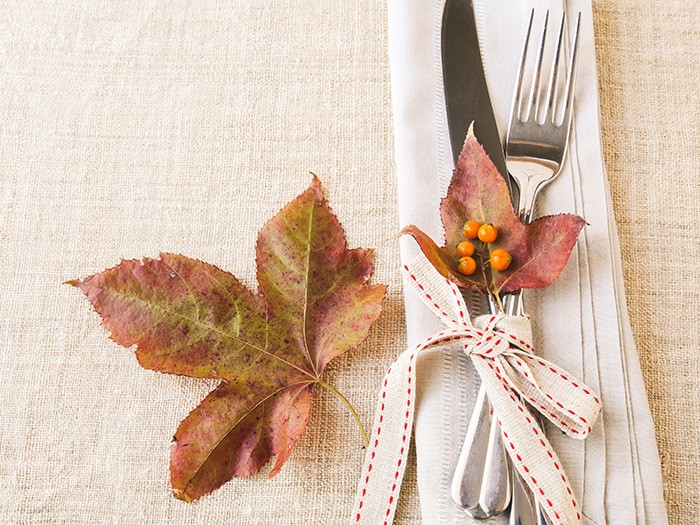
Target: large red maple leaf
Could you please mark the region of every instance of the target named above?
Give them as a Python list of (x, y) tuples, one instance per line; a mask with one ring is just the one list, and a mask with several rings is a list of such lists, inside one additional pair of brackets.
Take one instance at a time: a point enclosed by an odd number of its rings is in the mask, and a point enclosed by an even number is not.
[(319, 384), (341, 395), (319, 378), (330, 360), (362, 343), (380, 312), (387, 287), (367, 284), (373, 270), (373, 251), (360, 248), (348, 249), (343, 228), (331, 210), (316, 176), (309, 188), (263, 226), (256, 241), (258, 293), (252, 292), (232, 275), (212, 265), (179, 255), (161, 253), (160, 259), (124, 260), (117, 267), (68, 283), (80, 288), (101, 316), (114, 341), (126, 347), (137, 345), (136, 356), (143, 368), (198, 378), (221, 379), (221, 383), (179, 424), (171, 447), (171, 483), (176, 497), (188, 501), (199, 498), (234, 477), (246, 477), (258, 471), (274, 455), (277, 460), (269, 476), (279, 472), (308, 423), (314, 385)]

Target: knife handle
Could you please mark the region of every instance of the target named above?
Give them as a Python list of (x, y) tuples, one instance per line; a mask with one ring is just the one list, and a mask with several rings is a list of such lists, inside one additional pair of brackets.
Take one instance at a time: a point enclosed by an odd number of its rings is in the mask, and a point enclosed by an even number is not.
[[(497, 420), (493, 415), (483, 383), (479, 389), (463, 446), (461, 450), (451, 487), (452, 498), (467, 514), (474, 518), (482, 519), (501, 514), (508, 508), (511, 500), (511, 465), (502, 441), (500, 427)], [(498, 311), (496, 305), (490, 299), (487, 306), (492, 314)]]
[(474, 518), (483, 519), (503, 513), (508, 507), (511, 499), (510, 474), (510, 465), (501, 438), (501, 434), (497, 419), (493, 417), (491, 408), (483, 385), (479, 389), (474, 409), (452, 482), (451, 491), (453, 500), (468, 514)]

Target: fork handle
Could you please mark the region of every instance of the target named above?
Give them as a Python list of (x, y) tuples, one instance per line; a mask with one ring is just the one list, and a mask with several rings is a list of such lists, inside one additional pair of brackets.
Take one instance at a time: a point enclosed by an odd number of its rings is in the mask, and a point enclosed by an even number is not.
[(559, 165), (549, 161), (538, 159), (518, 160), (508, 159), (508, 165), (509, 173), (515, 182), (518, 189), (518, 197), (517, 201), (518, 209), (518, 215), (522, 222), (526, 224), (531, 222), (532, 217), (536, 200), (539, 193), (547, 184), (553, 180), (554, 176), (559, 170)]
[[(552, 178), (552, 174), (557, 172), (557, 168), (548, 165), (529, 162), (520, 164), (515, 161), (509, 167), (515, 175), (516, 183), (519, 189), (518, 208), (518, 214), (521, 221), (525, 224), (529, 224), (532, 220), (536, 200), (539, 192)], [(513, 467), (513, 495), (509, 518), (509, 525), (525, 525), (531, 523), (538, 525), (549, 525), (549, 521), (541, 506), (539, 501), (531, 492), (529, 488), (515, 471)], [(505, 309), (509, 315), (524, 315), (523, 289), (506, 297)], [(536, 414), (533, 415), (541, 424), (541, 418)]]
[(508, 518), (508, 525), (551, 525), (543, 511), (538, 501), (534, 496), (525, 482), (513, 467), (512, 472), (513, 493), (512, 498), (511, 509)]
[(514, 468), (512, 472), (513, 493), (512, 500), (512, 507), (508, 517), (508, 525), (539, 525), (536, 519), (537, 514), (535, 511), (535, 499), (524, 481)]
[[(536, 525), (551, 525), (538, 499), (534, 497), (529, 488), (513, 468), (514, 476), (514, 481), (513, 496), (509, 520), (509, 525), (524, 525), (536, 519)], [(524, 314), (523, 294), (521, 290), (509, 296), (507, 300), (506, 307), (509, 315), (520, 315)], [(535, 411), (530, 410), (531, 414), (538, 422), (543, 429), (542, 419)]]

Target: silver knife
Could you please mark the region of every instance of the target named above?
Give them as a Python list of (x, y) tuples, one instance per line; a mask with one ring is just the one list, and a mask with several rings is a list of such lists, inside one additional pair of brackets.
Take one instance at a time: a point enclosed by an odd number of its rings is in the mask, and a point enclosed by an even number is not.
[[(491, 103), (482, 63), (473, 4), (472, 0), (447, 0), (444, 8), (441, 33), (444, 92), (452, 153), (456, 164), (470, 125), (474, 122), (474, 133), (497, 168), (512, 190), (504, 157), (502, 145)], [(455, 502), (474, 518), (484, 518), (499, 514), (506, 510), (511, 500), (511, 486), (510, 465), (504, 449), (496, 419), (491, 417), (491, 409), (482, 386), (477, 399), (453, 480), (451, 493)], [(495, 311), (495, 306), (489, 302), (489, 308)], [(466, 296), (467, 304), (475, 303)]]

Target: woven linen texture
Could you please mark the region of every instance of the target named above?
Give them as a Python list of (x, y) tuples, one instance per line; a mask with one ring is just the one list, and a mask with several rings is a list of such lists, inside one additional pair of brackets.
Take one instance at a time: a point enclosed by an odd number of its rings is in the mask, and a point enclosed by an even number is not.
[[(1, 2), (0, 16), (0, 394), (0, 523), (62, 524), (231, 523), (264, 524), (346, 523), (364, 454), (359, 434), (342, 404), (319, 390), (308, 429), (281, 474), (269, 482), (264, 471), (247, 481), (235, 480), (192, 506), (171, 498), (168, 480), (169, 441), (178, 423), (215, 384), (141, 370), (131, 352), (110, 342), (84, 297), (61, 282), (113, 266), (121, 260), (171, 251), (213, 262), (254, 286), (253, 242), (261, 224), (310, 183), (309, 169), (319, 174), (352, 244), (377, 248), (376, 281), (391, 285), (385, 309), (367, 342), (350, 356), (335, 360), (326, 375), (356, 406), (365, 424), (370, 425), (376, 392), (387, 366), (405, 346), (397, 241), (390, 240), (398, 224), (393, 156), (384, 1), (358, 0), (250, 2), (246, 1)], [(697, 180), (699, 63), (700, 4), (690, 0), (629, 2), (616, 0), (595, 4), (606, 156), (620, 229), (630, 312), (656, 422), (672, 523), (700, 522), (699, 383), (697, 329), (677, 330), (696, 323), (700, 184)], [(419, 524), (414, 462), (410, 460), (396, 520), (400, 524)]]
[(594, 1), (594, 13), (600, 84), (603, 145), (621, 245), (629, 314), (655, 423), (670, 523), (685, 524), (700, 523), (700, 370), (698, 355), (700, 345), (697, 306), (700, 296), (697, 274), (700, 266), (700, 183), (697, 164), (700, 157), (700, 132), (694, 123), (700, 119), (698, 96), (700, 85), (700, 4), (691, 0), (663, 2)]

